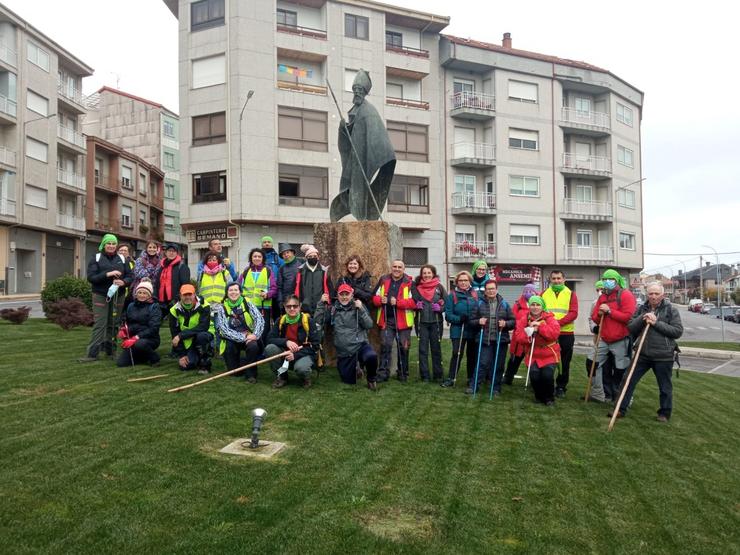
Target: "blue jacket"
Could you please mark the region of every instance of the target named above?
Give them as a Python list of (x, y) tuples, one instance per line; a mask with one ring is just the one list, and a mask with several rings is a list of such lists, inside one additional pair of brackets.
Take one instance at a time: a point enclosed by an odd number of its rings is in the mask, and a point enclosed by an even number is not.
[(447, 322), (451, 325), (450, 334), (450, 339), (460, 339), (463, 323), (465, 330), (464, 339), (476, 339), (479, 332), (479, 326), (477, 321), (480, 317), (478, 307), (479, 301), (476, 293), (474, 296), (472, 288), (465, 291), (455, 288), (455, 290), (448, 295), (445, 304), (445, 317)]

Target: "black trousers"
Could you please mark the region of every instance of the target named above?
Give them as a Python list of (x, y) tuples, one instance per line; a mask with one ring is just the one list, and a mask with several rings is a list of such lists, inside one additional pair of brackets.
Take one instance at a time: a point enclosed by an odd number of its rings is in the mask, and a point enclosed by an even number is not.
[(548, 365), (540, 367), (533, 360), (530, 370), (530, 378), (535, 396), (536, 400), (543, 403), (554, 400), (554, 381), (555, 365)]
[(473, 339), (460, 338), (456, 339), (452, 339), (452, 354), (449, 367), (449, 379), (455, 381), (458, 369), (458, 349), (460, 349), (460, 356), (465, 351), (468, 382), (471, 386), (473, 381), (477, 359), (477, 349), (478, 345), (477, 338)]
[(434, 322), (428, 323), (419, 323), (417, 330), (419, 338), (419, 370), (422, 379), (429, 379), (429, 351), (431, 351), (432, 367), (433, 376), (434, 380), (443, 378), (442, 358), (441, 353), (441, 339), (442, 333), (441, 324)]
[(159, 347), (159, 341), (147, 339), (139, 339), (130, 349), (123, 349), (119, 355), (116, 363), (118, 367), (132, 366), (132, 359), (134, 364), (154, 364), (160, 361), (160, 357), (155, 350)]
[(567, 390), (567, 386), (569, 381), (570, 365), (572, 357), (575, 340), (575, 336), (572, 334), (561, 334), (558, 339), (561, 353), (561, 373), (557, 375), (556, 384), (557, 388), (564, 390)]
[[(224, 352), (224, 360), (227, 370), (232, 370), (241, 366), (255, 362), (258, 358), (262, 350), (259, 341), (251, 341), (247, 343), (239, 343), (229, 340), (225, 340), (226, 344)], [(256, 366), (246, 370), (246, 377), (257, 377), (257, 368)], [(245, 353), (245, 357), (242, 363), (241, 354), (243, 350)]]

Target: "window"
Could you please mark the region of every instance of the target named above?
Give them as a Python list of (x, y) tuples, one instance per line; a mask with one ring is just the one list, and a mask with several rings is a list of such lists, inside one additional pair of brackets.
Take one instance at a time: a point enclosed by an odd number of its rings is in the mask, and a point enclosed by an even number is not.
[(593, 188), (591, 185), (575, 184), (575, 197), (577, 201), (582, 202), (591, 202), (593, 199)]
[(194, 89), (206, 87), (225, 83), (226, 78), (225, 71), (225, 55), (222, 54), (214, 56), (200, 59), (192, 61), (192, 88)]
[(280, 25), (293, 27), (297, 27), (297, 12), (278, 8), (277, 11), (277, 24)]
[(278, 106), (278, 147), (327, 152), (328, 148), (327, 113), (324, 112)]
[(142, 196), (147, 194), (147, 178), (146, 174), (140, 172), (139, 177), (139, 192)]
[(224, 25), (225, 19), (224, 0), (202, 0), (191, 4), (191, 31), (195, 31), (217, 26)]
[(517, 149), (534, 150), (538, 150), (538, 132), (525, 130), (515, 129), (509, 129), (509, 147)]
[(591, 101), (589, 98), (577, 97), (575, 99), (575, 109), (578, 115), (584, 116), (588, 116), (591, 111)]
[(592, 230), (576, 230), (576, 244), (578, 248), (590, 248), (592, 245)]
[(164, 225), (165, 229), (169, 231), (173, 231), (175, 228), (175, 220), (174, 216), (170, 216), (166, 215), (164, 217)]
[(27, 184), (25, 188), (25, 204), (45, 209), (47, 208), (47, 190)]
[(394, 175), (388, 198), (388, 210), (394, 212), (429, 213), (429, 187), (428, 178), (397, 175)]
[(386, 97), (391, 98), (399, 99), (403, 99), (403, 85), (401, 84), (394, 83), (387, 81), (386, 84)]
[(346, 67), (344, 74), (344, 90), (350, 92), (348, 91), (352, 91), (352, 86), (358, 70), (354, 69), (347, 69)]
[(121, 223), (122, 227), (127, 228), (133, 228), (132, 221), (132, 207), (127, 205), (121, 205)]
[(208, 202), (226, 200), (226, 171), (221, 172), (216, 172), (193, 175), (193, 203)]
[(164, 194), (165, 198), (170, 199), (175, 199), (176, 192), (175, 185), (171, 183), (165, 183), (164, 190)]
[(168, 120), (164, 120), (163, 123), (163, 132), (166, 136), (174, 138), (175, 136), (174, 127), (174, 123)]
[(403, 37), (402, 33), (390, 31), (386, 31), (386, 46), (393, 48), (399, 48), (399, 49), (403, 47)]
[(476, 187), (476, 176), (472, 175), (455, 175), (455, 193), (475, 193)]
[(510, 244), (529, 245), (539, 245), (539, 226), (535, 225), (522, 225), (510, 224)]
[(510, 195), (515, 196), (522, 196), (539, 197), (539, 177), (515, 176), (511, 175), (509, 179)]
[(29, 41), (28, 43), (28, 60), (39, 67), (45, 71), (49, 72), (49, 54), (44, 50), (35, 44)]
[(280, 164), (279, 169), (279, 204), (293, 206), (328, 207), (328, 172), (327, 168), (297, 166)]
[(121, 184), (123, 188), (129, 189), (133, 189), (132, 180), (132, 168), (125, 166), (121, 166)]
[(428, 249), (419, 247), (403, 247), (403, 260), (407, 266), (418, 267), (428, 263)]
[(617, 151), (617, 157), (618, 163), (628, 167), (633, 168), (634, 166), (634, 153), (632, 150), (618, 144)]
[(534, 83), (522, 82), (521, 81), (509, 80), (509, 87), (508, 94), (509, 100), (531, 103), (537, 103), (538, 99), (538, 85)]
[(631, 233), (619, 232), (619, 243), (620, 249), (627, 250), (635, 250), (635, 234)]
[(146, 209), (140, 209), (139, 214), (139, 222), (140, 226), (144, 225), (145, 227), (147, 220), (147, 213)]
[(365, 40), (369, 40), (369, 21), (367, 17), (359, 16), (351, 14), (345, 14), (345, 36), (347, 37)]
[(175, 167), (175, 158), (174, 153), (168, 152), (164, 152), (164, 164), (165, 168), (174, 169)]
[[(225, 126), (225, 112), (220, 112), (206, 115), (196, 116), (192, 118), (193, 130), (193, 146), (221, 143), (225, 142), (226, 135)], [(174, 167), (174, 154), (170, 153), (165, 153), (171, 155), (173, 160), (172, 167)]]
[(476, 226), (469, 224), (457, 224), (455, 228), (455, 242), (459, 244), (465, 242), (475, 242), (476, 232)]
[(26, 137), (26, 155), (29, 157), (45, 163), (48, 161), (48, 145), (45, 143), (36, 140), (29, 137)]
[(617, 121), (621, 122), (629, 126), (633, 126), (633, 113), (632, 109), (617, 102), (616, 107), (616, 117)]
[(399, 122), (387, 121), (387, 128), (392, 145), (396, 153), (397, 159), (402, 160), (417, 161), (428, 162), (428, 126)]
[(453, 82), (453, 91), (455, 94), (462, 93), (474, 93), (475, 89), (475, 82), (473, 81), (463, 79), (455, 78)]
[(27, 92), (27, 108), (43, 116), (49, 116), (49, 104), (48, 99), (29, 90)]
[(618, 204), (623, 207), (634, 209), (636, 206), (636, 196), (635, 191), (623, 189), (619, 189), (617, 193)]

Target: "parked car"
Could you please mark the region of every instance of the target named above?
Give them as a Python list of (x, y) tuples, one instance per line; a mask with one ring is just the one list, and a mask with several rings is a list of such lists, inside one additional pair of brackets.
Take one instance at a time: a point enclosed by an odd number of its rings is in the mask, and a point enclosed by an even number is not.
[(710, 314), (711, 311), (716, 308), (713, 302), (707, 302), (702, 304), (700, 311), (700, 313), (705, 314)]
[(737, 309), (734, 314), (734, 322), (736, 323), (740, 323), (740, 309)]
[(701, 313), (703, 303), (701, 299), (690, 299), (688, 306), (688, 310), (691, 312)]

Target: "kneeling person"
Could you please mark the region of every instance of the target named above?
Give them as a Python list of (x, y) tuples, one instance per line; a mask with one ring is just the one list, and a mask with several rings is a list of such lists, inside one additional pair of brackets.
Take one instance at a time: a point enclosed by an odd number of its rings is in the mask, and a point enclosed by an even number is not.
[(201, 373), (206, 373), (210, 371), (211, 366), (212, 348), (211, 344), (213, 337), (208, 331), (210, 322), (210, 306), (195, 295), (195, 287), (189, 283), (181, 286), (180, 291), (180, 300), (170, 308), (170, 329), (172, 337), (172, 346), (181, 370), (187, 370), (198, 368)]
[[(337, 366), (342, 383), (356, 384), (357, 378), (357, 363), (366, 372), (368, 389), (376, 390), (376, 375), (378, 363), (378, 356), (368, 341), (368, 332), (373, 326), (372, 318), (361, 300), (353, 298), (353, 288), (345, 283), (337, 289), (338, 299), (329, 310), (330, 319), (334, 332), (334, 340), (337, 356)], [(320, 322), (324, 320), (327, 303), (322, 301), (317, 307), (315, 315), (316, 320)]]
[(289, 354), (284, 357), (285, 365), (283, 360), (277, 359), (271, 362), (271, 366), (276, 375), (276, 379), (272, 384), (274, 388), (281, 388), (287, 384), (288, 369), (292, 369), (303, 381), (303, 386), (308, 389), (311, 385), (311, 372), (317, 361), (317, 350), (313, 347), (321, 342), (321, 320), (312, 318), (306, 313), (301, 313), (301, 304), (297, 296), (289, 295), (284, 301), (285, 314), (278, 319), (278, 324), (271, 329), (267, 338), (267, 345), (264, 352), (266, 358), (276, 355), (286, 350), (290, 350)]
[(137, 285), (134, 297), (134, 301), (129, 304), (124, 314), (125, 324), (119, 333), (119, 337), (123, 339), (122, 346), (124, 350), (118, 357), (117, 366), (121, 367), (138, 364), (148, 364), (153, 365), (159, 363), (160, 357), (156, 351), (160, 344), (161, 311), (158, 303), (153, 300), (153, 284), (146, 278)]

